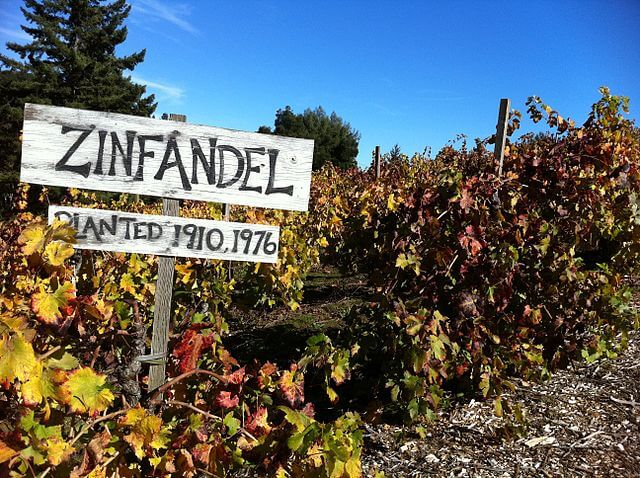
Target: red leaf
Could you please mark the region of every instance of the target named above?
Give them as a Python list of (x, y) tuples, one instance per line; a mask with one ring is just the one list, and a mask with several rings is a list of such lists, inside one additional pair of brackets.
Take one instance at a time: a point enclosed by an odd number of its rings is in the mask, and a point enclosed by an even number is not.
[(460, 202), (460, 207), (466, 212), (468, 212), (469, 208), (473, 207), (475, 205), (475, 201), (474, 200), (471, 196), (468, 188), (463, 188), (461, 197)]
[(210, 459), (209, 457), (213, 447), (211, 444), (206, 444), (200, 443), (194, 447), (191, 451), (195, 460), (203, 464), (208, 465)]
[(227, 391), (221, 391), (216, 398), (216, 402), (220, 407), (225, 408), (232, 408), (236, 407), (239, 403), (239, 398), (236, 394), (232, 396), (231, 392)]
[(225, 375), (225, 379), (226, 378), (228, 383), (238, 385), (242, 384), (245, 380), (245, 368), (243, 367), (228, 375)]
[(260, 435), (269, 433), (271, 428), (267, 420), (267, 409), (263, 407), (259, 407), (254, 414), (250, 416), (245, 425), (245, 429), (254, 435)]
[(221, 362), (225, 371), (225, 372), (229, 372), (232, 366), (238, 366), (238, 363), (225, 348), (220, 347), (218, 350), (218, 355)]
[(284, 397), (293, 408), (304, 402), (304, 377), (301, 373), (297, 372), (297, 365), (292, 363), (290, 371), (285, 371), (279, 381), (279, 388)]
[(311, 418), (315, 418), (315, 408), (313, 404), (314, 403), (307, 403), (300, 412)]
[(261, 390), (274, 384), (274, 380), (272, 377), (277, 371), (277, 366), (267, 361), (261, 368), (258, 375), (257, 379), (259, 387)]
[(213, 336), (205, 336), (192, 329), (190, 329), (185, 332), (181, 341), (175, 347), (173, 351), (173, 356), (179, 360), (179, 368), (182, 373), (195, 369), (200, 358), (202, 351), (208, 347), (213, 343)]
[(270, 362), (266, 362), (260, 369), (260, 373), (265, 375), (266, 376), (270, 376), (276, 372), (278, 367)]

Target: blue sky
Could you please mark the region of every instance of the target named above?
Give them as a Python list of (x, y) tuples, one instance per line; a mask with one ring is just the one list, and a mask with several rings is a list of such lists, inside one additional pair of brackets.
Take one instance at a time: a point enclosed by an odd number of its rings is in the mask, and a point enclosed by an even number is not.
[[(640, 1), (435, 1), (206, 1), (132, 0), (133, 10), (128, 20), (129, 36), (120, 53), (147, 48), (146, 60), (132, 74), (158, 97), (158, 113), (186, 113), (190, 122), (254, 131), (262, 124), (272, 125), (276, 109), (289, 105), (297, 112), (320, 105), (328, 111), (335, 111), (361, 133), (359, 164), (368, 165), (376, 143), (386, 152), (397, 142), (407, 154), (431, 147), (435, 152), (460, 132), (472, 138), (489, 136), (495, 128), (500, 97), (510, 97), (514, 107), (525, 113), (527, 96), (538, 95), (564, 115), (583, 122), (602, 85), (631, 98), (631, 117), (638, 118), (640, 110)], [(16, 0), (0, 0), (0, 45), (8, 41), (26, 42), (26, 35), (18, 29), (23, 20)], [(532, 130), (531, 122), (524, 121), (523, 131)]]

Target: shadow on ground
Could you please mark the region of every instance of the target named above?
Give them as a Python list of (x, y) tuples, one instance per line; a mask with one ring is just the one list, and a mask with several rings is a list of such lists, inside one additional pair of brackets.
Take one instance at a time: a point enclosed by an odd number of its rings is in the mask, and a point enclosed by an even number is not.
[(342, 328), (344, 318), (353, 307), (371, 299), (373, 290), (368, 287), (364, 276), (345, 276), (335, 273), (317, 273), (309, 275), (305, 283), (304, 295), (300, 308), (294, 311), (285, 306), (272, 309), (255, 310), (236, 304), (231, 308), (229, 321), (230, 333), (225, 339), (225, 346), (236, 358), (245, 363), (256, 359), (260, 361), (268, 360), (284, 367), (299, 359), (308, 338), (321, 332), (330, 335)]

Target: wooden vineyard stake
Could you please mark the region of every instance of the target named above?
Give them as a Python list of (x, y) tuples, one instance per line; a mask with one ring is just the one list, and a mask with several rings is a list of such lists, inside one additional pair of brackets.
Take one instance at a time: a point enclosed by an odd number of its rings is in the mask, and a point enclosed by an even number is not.
[[(152, 335), (151, 354), (152, 358), (159, 357), (150, 363), (149, 378), (149, 390), (152, 391), (164, 384), (166, 371), (166, 360), (170, 321), (171, 317), (172, 295), (174, 282), (175, 262), (175, 257), (158, 257), (158, 277), (156, 285), (155, 297), (154, 318), (152, 329)], [(163, 198), (163, 215), (172, 216), (179, 216), (180, 203), (178, 199), (171, 199)], [(170, 114), (170, 120), (182, 122), (186, 122), (186, 115), (180, 115)]]
[[(230, 221), (230, 204), (224, 202), (223, 207), (223, 216), (225, 221)], [(230, 282), (231, 281), (233, 277), (233, 275), (232, 264), (231, 261), (227, 262), (227, 278)]]
[(381, 165), (380, 146), (378, 145), (375, 147), (374, 158), (375, 178), (378, 179), (380, 178), (381, 170)]
[(510, 107), (510, 99), (504, 98), (500, 102), (499, 114), (496, 133), (494, 154), (499, 163), (498, 172), (498, 176), (502, 175), (504, 156), (504, 152), (506, 141)]
[[(175, 258), (161, 256), (158, 260), (158, 277), (156, 286), (154, 316), (152, 331), (151, 358), (149, 374), (149, 391), (154, 390), (164, 384), (165, 378), (167, 347), (169, 335), (169, 327), (171, 315), (172, 295), (174, 282)], [(173, 199), (163, 199), (163, 215), (179, 216), (179, 200)]]

